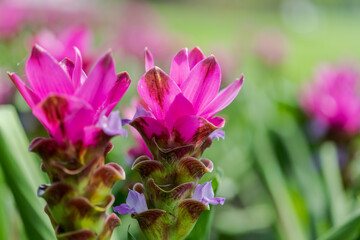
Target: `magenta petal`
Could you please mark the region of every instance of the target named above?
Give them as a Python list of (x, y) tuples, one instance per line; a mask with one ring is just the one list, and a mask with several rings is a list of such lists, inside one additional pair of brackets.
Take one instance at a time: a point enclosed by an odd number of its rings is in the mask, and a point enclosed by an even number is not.
[(33, 90), (37, 93), (40, 98), (44, 98), (50, 93), (71, 94), (74, 92), (74, 88), (69, 77), (59, 64), (50, 54), (37, 45), (33, 47), (31, 55), (26, 65), (26, 73), (30, 84)]
[(225, 119), (221, 117), (217, 116), (210, 119), (206, 119), (215, 126), (219, 128), (223, 128), (225, 124)]
[(171, 79), (173, 79), (177, 84), (179, 87), (188, 76), (190, 72), (188, 57), (188, 52), (186, 48), (183, 48), (185, 49), (180, 50), (174, 58), (171, 65), (170, 74)]
[(82, 58), (80, 52), (78, 48), (74, 47), (75, 55), (75, 64), (72, 76), (72, 81), (76, 89), (80, 87), (82, 84), (82, 77), (83, 73), (82, 66), (83, 65)]
[(38, 96), (20, 79), (17, 75), (13, 73), (13, 74), (8, 73), (8, 75), (12, 81), (18, 89), (30, 107), (31, 108), (33, 108), (40, 100)]
[(75, 66), (73, 62), (69, 59), (67, 58), (65, 58), (59, 62), (60, 67), (67, 73), (70, 79), (72, 78), (72, 75), (74, 70), (74, 66)]
[(174, 140), (175, 145), (179, 146), (183, 146), (189, 144), (195, 145), (196, 148), (201, 145), (210, 135), (213, 132), (218, 128), (212, 124), (205, 119), (201, 117), (192, 115), (188, 115), (179, 118), (175, 123), (172, 132), (172, 136)]
[(168, 129), (171, 130), (176, 120), (183, 116), (188, 115), (194, 115), (194, 110), (192, 105), (180, 92), (175, 98), (173, 102), (170, 106), (168, 112), (167, 112), (165, 117), (165, 121), (164, 121)]
[(65, 96), (55, 96), (51, 95), (33, 108), (33, 113), (40, 121), (52, 136), (60, 140), (64, 138), (68, 139), (73, 143), (82, 138), (84, 127), (91, 125), (94, 117), (94, 112), (90, 105), (83, 101), (79, 99), (71, 97)]
[(167, 148), (168, 146), (168, 141), (170, 137), (167, 128), (163, 125), (162, 121), (157, 120), (151, 117), (139, 117), (134, 119), (131, 123), (132, 126), (135, 127), (142, 137), (149, 148), (151, 151), (151, 147), (153, 144), (153, 139), (158, 143), (160, 147)]
[(199, 47), (196, 47), (191, 50), (190, 49), (189, 56), (189, 64), (190, 70), (199, 62), (203, 60), (204, 58), (205, 60), (205, 55), (203, 53), (200, 49)]
[(147, 72), (140, 80), (138, 84), (138, 90), (139, 94), (152, 111), (155, 117), (159, 119), (163, 120), (168, 109), (174, 99), (180, 92), (180, 90), (176, 83), (164, 72), (158, 67), (154, 67)]
[(243, 74), (241, 78), (236, 80), (231, 84), (220, 92), (204, 109), (204, 110), (199, 114), (205, 118), (211, 117), (213, 116), (222, 110), (230, 104), (238, 94), (242, 86), (244, 77)]
[(116, 79), (115, 66), (112, 58), (110, 52), (105, 55), (105, 56), (101, 58), (95, 66), (91, 73), (90, 72), (88, 79), (84, 83), (78, 90), (75, 95), (76, 96), (85, 100), (92, 105), (94, 109), (98, 109), (102, 104), (107, 97), (109, 92), (114, 85)]
[(214, 56), (210, 56), (197, 64), (191, 71), (188, 77), (182, 85), (181, 88), (184, 95), (189, 101), (193, 103), (194, 108), (196, 112), (200, 112), (215, 98), (218, 93), (220, 87), (221, 79), (221, 72), (220, 67), (216, 60)]
[(117, 79), (115, 83), (110, 91), (107, 95), (105, 101), (102, 105), (106, 110), (106, 111), (105, 115), (107, 116), (117, 104), (121, 99), (127, 90), (131, 82), (131, 80), (127, 72), (122, 72), (117, 75)]
[(155, 66), (154, 63), (153, 57), (150, 51), (150, 50), (147, 49), (149, 48), (145, 48), (145, 69), (146, 73), (148, 71)]
[(127, 204), (122, 204), (119, 206), (113, 207), (113, 210), (119, 214), (122, 215), (126, 215), (132, 213), (134, 210)]

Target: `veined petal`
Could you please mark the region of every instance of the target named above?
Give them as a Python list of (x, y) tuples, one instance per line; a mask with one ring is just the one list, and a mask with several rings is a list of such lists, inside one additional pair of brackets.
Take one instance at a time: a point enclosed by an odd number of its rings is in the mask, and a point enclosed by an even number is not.
[(218, 93), (220, 87), (221, 79), (221, 72), (220, 67), (216, 60), (214, 56), (210, 56), (197, 64), (191, 71), (188, 77), (182, 85), (181, 89), (184, 95), (193, 105), (196, 112), (200, 112), (215, 98)]
[(190, 72), (189, 62), (188, 57), (188, 52), (187, 48), (183, 48), (185, 49), (180, 50), (174, 58), (171, 65), (170, 74), (171, 79), (173, 79), (177, 84), (180, 87), (184, 80), (185, 81), (188, 76)]
[(195, 148), (199, 147), (210, 135), (213, 132), (218, 128), (209, 122), (205, 119), (201, 117), (192, 115), (188, 115), (180, 118), (175, 122), (172, 132), (172, 136), (175, 146), (183, 146), (189, 144), (195, 145)]
[(196, 47), (191, 50), (190, 49), (189, 56), (189, 64), (190, 70), (199, 62), (205, 59), (205, 55), (203, 53), (200, 49), (199, 47)]
[(243, 74), (240, 79), (236, 79), (234, 82), (224, 89), (211, 101), (209, 105), (208, 104), (200, 114), (202, 116), (205, 118), (211, 117), (213, 116), (222, 110), (230, 104), (238, 94), (242, 86), (244, 77)]
[(153, 57), (152, 54), (148, 48), (145, 48), (145, 70), (146, 72), (153, 68), (155, 66), (154, 63)]
[(142, 137), (150, 150), (151, 151), (154, 146), (153, 145), (153, 140), (154, 138), (158, 145), (164, 148), (168, 148), (168, 141), (170, 137), (167, 128), (163, 125), (162, 121), (157, 120), (151, 117), (138, 117), (133, 120), (130, 124), (131, 126), (135, 127)]
[(152, 111), (155, 117), (160, 120), (164, 119), (166, 113), (174, 99), (180, 92), (180, 90), (176, 83), (164, 72), (158, 67), (154, 67), (147, 72), (140, 80), (138, 84), (138, 90), (139, 94)]
[(87, 80), (84, 83), (78, 90), (75, 95), (75, 96), (83, 99), (89, 103), (95, 110), (99, 108), (107, 97), (109, 92), (114, 85), (116, 78), (115, 67), (114, 62), (111, 56), (110, 52), (100, 59), (92, 71), (89, 75)]
[(30, 107), (31, 108), (33, 108), (39, 101), (40, 103), (40, 98), (21, 80), (16, 74), (12, 73), (8, 73), (8, 75), (17, 88), (24, 98)]
[(180, 92), (175, 98), (173, 102), (170, 106), (165, 116), (165, 121), (164, 121), (168, 129), (171, 130), (176, 120), (183, 116), (188, 115), (194, 115), (194, 110), (192, 105)]
[(109, 115), (112, 110), (121, 99), (127, 90), (131, 82), (131, 80), (127, 72), (122, 72), (117, 75), (117, 78), (115, 83), (107, 95), (104, 104), (101, 105), (106, 109), (105, 116)]
[(41, 122), (51, 135), (58, 139), (63, 140), (63, 138), (69, 139), (71, 142), (75, 142), (82, 137), (84, 127), (91, 125), (94, 117), (94, 112), (90, 105), (83, 101), (79, 99), (67, 96), (61, 96), (51, 95), (33, 108), (33, 113)]
[(60, 66), (58, 62), (45, 50), (39, 46), (35, 45), (32, 50), (31, 56), (27, 62), (26, 67), (26, 73), (30, 84), (32, 88), (37, 94), (40, 98), (44, 98), (50, 93), (66, 94), (70, 95), (74, 92), (74, 88), (69, 77), (66, 73)]

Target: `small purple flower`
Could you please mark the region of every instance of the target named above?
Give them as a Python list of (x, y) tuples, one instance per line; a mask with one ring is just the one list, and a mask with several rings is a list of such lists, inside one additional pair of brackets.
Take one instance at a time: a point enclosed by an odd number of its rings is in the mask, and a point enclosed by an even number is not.
[(119, 111), (115, 111), (110, 113), (108, 117), (106, 116), (104, 111), (103, 111), (100, 116), (98, 121), (97, 126), (101, 127), (105, 133), (106, 134), (109, 136), (111, 136), (122, 135), (127, 136), (127, 134), (126, 130), (122, 128), (122, 120), (121, 120), (119, 115)]
[(206, 182), (202, 184), (201, 184), (196, 187), (192, 198), (195, 200), (199, 201), (208, 206), (209, 204), (213, 205), (217, 205), (219, 204), (223, 205), (225, 201), (225, 198), (218, 197), (214, 197), (214, 193), (212, 187), (211, 182)]
[(133, 214), (138, 214), (147, 210), (148, 210), (145, 198), (145, 196), (143, 193), (139, 193), (136, 191), (129, 189), (129, 193), (125, 203), (120, 205), (113, 208), (114, 211), (122, 215)]

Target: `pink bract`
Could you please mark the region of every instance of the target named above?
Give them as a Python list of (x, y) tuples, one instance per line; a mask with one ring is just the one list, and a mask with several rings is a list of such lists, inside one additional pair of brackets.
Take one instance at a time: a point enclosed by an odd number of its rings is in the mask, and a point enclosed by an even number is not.
[(360, 94), (359, 90), (360, 80), (358, 72), (353, 68), (346, 66), (324, 66), (317, 70), (314, 81), (306, 90), (302, 92), (300, 100), (301, 105), (305, 112), (317, 122), (321, 124), (324, 128), (344, 131), (350, 134), (355, 134), (359, 132), (360, 126)]
[(75, 47), (75, 63), (66, 58), (59, 63), (51, 54), (39, 46), (34, 46), (30, 57), (26, 65), (26, 74), (29, 86), (24, 82), (14, 73), (8, 73), (11, 79), (18, 89), (32, 110), (34, 115), (39, 119), (52, 137), (59, 141), (75, 143), (79, 141), (86, 145), (94, 144), (98, 139), (100, 133), (110, 137), (122, 133), (120, 119), (117, 113), (110, 114), (111, 111), (120, 100), (128, 88), (130, 83), (130, 79), (127, 73), (123, 72), (116, 75), (114, 62), (109, 52), (99, 60), (88, 77), (82, 69), (82, 56)]
[(138, 91), (140, 95), (149, 108), (149, 111), (144, 110), (138, 111), (131, 124), (138, 130), (151, 150), (156, 145), (161, 148), (166, 149), (189, 145), (193, 145), (197, 148), (216, 130), (223, 127), (225, 122), (222, 117), (213, 117), (231, 103), (240, 91), (243, 81), (243, 76), (235, 81), (227, 87), (219, 92), (221, 80), (221, 72), (220, 67), (214, 56), (205, 57), (201, 50), (196, 47), (189, 52), (185, 48), (179, 51), (173, 59), (169, 75), (154, 65), (152, 54), (146, 48), (145, 53), (145, 63), (146, 73), (140, 80), (138, 84)]

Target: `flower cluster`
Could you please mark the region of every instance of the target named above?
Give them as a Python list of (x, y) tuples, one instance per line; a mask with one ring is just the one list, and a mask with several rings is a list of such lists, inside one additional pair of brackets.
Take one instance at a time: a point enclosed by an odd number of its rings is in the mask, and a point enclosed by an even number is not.
[(120, 166), (114, 163), (105, 164), (105, 157), (112, 147), (110, 140), (113, 136), (125, 134), (118, 112), (111, 112), (127, 90), (130, 83), (130, 78), (126, 72), (116, 74), (113, 60), (109, 53), (100, 59), (88, 77), (82, 69), (82, 56), (75, 47), (75, 62), (66, 58), (59, 63), (54, 57), (41, 47), (35, 46), (26, 65), (26, 74), (29, 85), (24, 82), (14, 73), (8, 74), (36, 116), (50, 134), (50, 138), (38, 138), (33, 140), (30, 146), (30, 150), (39, 154), (42, 159), (41, 169), (49, 175), (50, 183), (39, 187), (38, 195), (46, 200), (45, 212), (48, 214), (56, 233), (58, 239), (110, 239), (114, 227), (120, 224), (120, 220), (115, 214), (107, 215), (106, 211), (114, 201), (114, 197), (111, 193), (112, 186), (116, 181), (125, 179), (125, 172)]
[(221, 80), (221, 72), (220, 67), (214, 56), (205, 57), (200, 49), (196, 47), (190, 51), (183, 49), (174, 57), (169, 75), (154, 65), (153, 57), (149, 50), (145, 49), (145, 74), (138, 83), (138, 92), (144, 102), (142, 106), (138, 106), (137, 111), (130, 123), (141, 135), (150, 151), (153, 158), (149, 156), (140, 156), (134, 161), (132, 169), (140, 174), (143, 183), (137, 183), (129, 193), (126, 203), (113, 208), (120, 214), (131, 214), (139, 223), (141, 229), (147, 239), (184, 239), (190, 232), (202, 212), (209, 209), (209, 205), (224, 204), (225, 198), (214, 197), (214, 192), (210, 182), (199, 184), (200, 179), (204, 174), (213, 170), (213, 163), (208, 159), (200, 158), (204, 150), (211, 145), (212, 139), (224, 137), (224, 133), (221, 129), (224, 125), (224, 119), (215, 115), (231, 103), (240, 91), (243, 81), (243, 77), (236, 80), (227, 87), (219, 92)]

